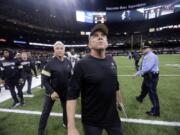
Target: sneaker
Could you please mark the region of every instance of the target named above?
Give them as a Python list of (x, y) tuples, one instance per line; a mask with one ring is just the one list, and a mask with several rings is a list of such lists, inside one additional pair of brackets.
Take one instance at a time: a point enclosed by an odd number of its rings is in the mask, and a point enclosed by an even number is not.
[(137, 95), (136, 100), (140, 103), (142, 103), (144, 101), (139, 97)]
[(20, 106), (24, 106), (26, 104), (24, 102), (20, 102)]
[(27, 91), (27, 94), (31, 95), (32, 93), (29, 91)]
[(19, 102), (18, 102), (14, 102), (10, 108), (13, 109), (21, 105), (20, 104)]
[(145, 113), (150, 116), (152, 116), (159, 117), (160, 115), (160, 113), (159, 112), (155, 113), (150, 111)]
[(38, 133), (38, 135), (45, 135), (45, 134), (44, 130), (39, 130)]

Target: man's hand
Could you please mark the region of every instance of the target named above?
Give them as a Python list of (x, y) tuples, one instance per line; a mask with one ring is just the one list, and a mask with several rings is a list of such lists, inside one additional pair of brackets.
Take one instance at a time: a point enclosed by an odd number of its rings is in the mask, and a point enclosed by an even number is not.
[(58, 93), (54, 91), (51, 95), (51, 99), (54, 101), (59, 99), (59, 97)]
[(68, 135), (80, 135), (77, 129), (75, 128), (77, 127), (68, 127)]
[(117, 108), (121, 111), (122, 109), (121, 104), (122, 106), (122, 98), (121, 91), (117, 91), (116, 94), (116, 104)]
[(124, 106), (123, 103), (119, 103), (118, 102), (117, 107), (120, 111), (123, 111)]

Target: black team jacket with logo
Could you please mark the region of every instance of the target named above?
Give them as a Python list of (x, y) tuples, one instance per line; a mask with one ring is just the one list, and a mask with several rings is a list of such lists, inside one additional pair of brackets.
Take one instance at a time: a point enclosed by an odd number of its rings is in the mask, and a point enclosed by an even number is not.
[(30, 59), (26, 60), (24, 60), (26, 61), (22, 60), (20, 62), (23, 67), (23, 70), (25, 74), (25, 75), (30, 74), (32, 74), (32, 69), (33, 71), (35, 76), (37, 76), (37, 72), (35, 66), (35, 65)]
[(17, 60), (13, 58), (11, 59), (5, 59), (0, 62), (1, 74), (1, 79), (4, 80), (13, 79), (17, 80), (24, 77), (23, 71), (23, 67), (18, 60)]
[(46, 89), (46, 94), (50, 96), (53, 92), (54, 91), (56, 91), (57, 92), (59, 96), (61, 101), (65, 101), (66, 99), (67, 90), (69, 81), (71, 77), (72, 69), (71, 62), (67, 59), (65, 57), (63, 61), (61, 61), (56, 57), (54, 57), (47, 63), (42, 71), (42, 75), (43, 83)]

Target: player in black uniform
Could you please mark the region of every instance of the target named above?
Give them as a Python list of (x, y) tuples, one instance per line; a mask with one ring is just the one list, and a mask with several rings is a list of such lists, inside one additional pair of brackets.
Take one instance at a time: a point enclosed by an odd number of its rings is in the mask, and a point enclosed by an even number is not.
[(139, 53), (135, 50), (132, 54), (132, 59), (133, 57), (135, 64), (134, 62), (136, 70), (137, 72), (139, 69), (139, 65), (138, 65), (140, 58), (141, 57)]
[(23, 52), (21, 53), (21, 57), (22, 61), (21, 59), (21, 65), (23, 65), (24, 77), (24, 84), (22, 86), (23, 88), (26, 81), (27, 80), (28, 87), (27, 90), (27, 94), (32, 94), (31, 91), (32, 77), (32, 69), (34, 73), (37, 78), (37, 72), (35, 67), (35, 63), (32, 62), (30, 58), (28, 60), (28, 57), (27, 52)]
[(44, 135), (44, 131), (47, 123), (48, 118), (55, 100), (60, 99), (62, 108), (63, 110), (63, 126), (66, 127), (67, 125), (66, 105), (66, 97), (69, 79), (70, 79), (72, 70), (71, 62), (67, 59), (64, 57), (65, 49), (63, 43), (58, 41), (54, 45), (54, 54), (55, 56), (47, 63), (42, 71), (42, 75), (43, 83), (45, 87), (46, 91), (45, 101), (41, 117), (40, 119), (38, 135)]
[(108, 31), (107, 27), (103, 24), (98, 24), (94, 26), (91, 32), (91, 36), (90, 36), (88, 45), (91, 50), (89, 55), (83, 58), (76, 64), (74, 69), (74, 73), (70, 82), (70, 85), (68, 91), (67, 100), (68, 130), (68, 135), (80, 135), (75, 126), (75, 122), (74, 118), (76, 105), (76, 100), (79, 96), (81, 91), (82, 121), (85, 135), (101, 135), (104, 128), (107, 131), (108, 135), (123, 135), (121, 124), (117, 109), (117, 105), (122, 105), (122, 99), (119, 93), (119, 85), (117, 75), (117, 69), (116, 64), (111, 56), (106, 56), (105, 51), (108, 46), (107, 37)]
[[(23, 81), (23, 67), (15, 58), (14, 60), (14, 55), (12, 50), (5, 49), (3, 52), (4, 56), (4, 60), (1, 61), (1, 66), (0, 64), (1, 72), (1, 78), (9, 88), (11, 95), (14, 101), (11, 107), (12, 108), (14, 108), (22, 104), (23, 104), (23, 95), (22, 91), (19, 87)], [(20, 99), (20, 103), (19, 101), (16, 94), (15, 89), (15, 85), (18, 91), (18, 95)]]
[[(40, 65), (40, 71), (42, 71), (47, 62), (47, 57), (46, 59), (45, 55), (41, 55), (39, 59)], [(41, 87), (42, 89), (44, 85), (43, 84), (42, 77), (41, 79)]]

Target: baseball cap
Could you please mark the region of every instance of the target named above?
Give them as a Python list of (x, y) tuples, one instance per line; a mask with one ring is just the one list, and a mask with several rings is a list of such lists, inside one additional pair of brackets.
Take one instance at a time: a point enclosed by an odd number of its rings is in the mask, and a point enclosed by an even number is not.
[(91, 33), (90, 36), (92, 36), (96, 31), (100, 31), (104, 33), (106, 35), (108, 35), (108, 29), (106, 25), (101, 23), (98, 24), (97, 24), (91, 29)]

